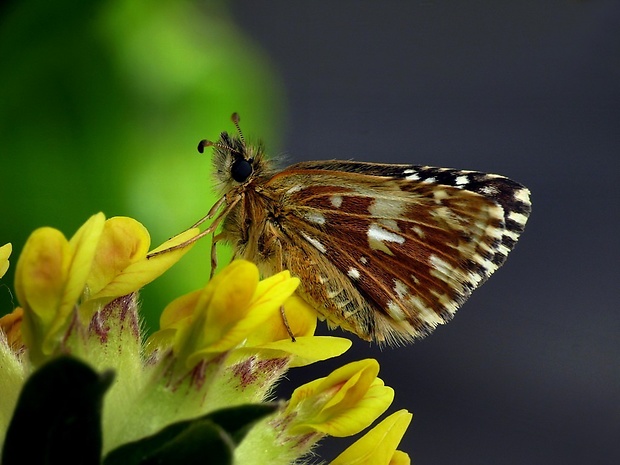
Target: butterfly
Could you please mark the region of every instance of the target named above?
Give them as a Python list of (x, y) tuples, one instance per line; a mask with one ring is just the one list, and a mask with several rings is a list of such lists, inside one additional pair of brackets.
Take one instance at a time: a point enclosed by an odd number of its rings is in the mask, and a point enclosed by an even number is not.
[(239, 125), (239, 117), (235, 112), (231, 117), (238, 134), (222, 133), (216, 142), (201, 140), (197, 150), (213, 147), (215, 179), (222, 195), (207, 215), (193, 226), (212, 220), (211, 225), (189, 241), (176, 247), (183, 247), (209, 234), (213, 235), (212, 262), (216, 267), (215, 248), (220, 241), (232, 244), (235, 258), (244, 258), (257, 264), (262, 274), (267, 276), (287, 269), (302, 282), (297, 293), (317, 310), (330, 327), (340, 326), (365, 340), (396, 344), (427, 336), (438, 326), (449, 321), (474, 290), (502, 265), (523, 231), (531, 210), (529, 190), (522, 185), (503, 176), (478, 172), (426, 166), (334, 160), (302, 162), (278, 170), (266, 156), (262, 144), (247, 144)]

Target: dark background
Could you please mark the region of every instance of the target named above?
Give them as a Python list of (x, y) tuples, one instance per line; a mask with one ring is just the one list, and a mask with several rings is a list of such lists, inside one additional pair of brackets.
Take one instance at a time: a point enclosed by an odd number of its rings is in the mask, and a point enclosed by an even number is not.
[[(618, 159), (620, 143), (620, 5), (618, 1), (565, 1), (446, 1), (232, 2), (233, 13), (245, 31), (261, 44), (282, 76), (288, 99), (287, 131), (283, 147), (291, 161), (337, 158), (436, 165), (501, 173), (525, 184), (532, 190), (533, 212), (524, 235), (504, 267), (468, 301), (451, 323), (413, 346), (380, 350), (358, 341), (348, 358), (377, 357), (382, 367), (381, 377), (397, 391), (391, 411), (405, 407), (416, 415), (400, 447), (418, 464), (620, 464), (620, 318), (618, 314)], [(320, 453), (330, 460), (342, 446), (342, 441), (323, 448)], [(256, 115), (242, 116), (245, 133), (251, 133)], [(328, 372), (325, 364), (316, 368), (322, 376)]]

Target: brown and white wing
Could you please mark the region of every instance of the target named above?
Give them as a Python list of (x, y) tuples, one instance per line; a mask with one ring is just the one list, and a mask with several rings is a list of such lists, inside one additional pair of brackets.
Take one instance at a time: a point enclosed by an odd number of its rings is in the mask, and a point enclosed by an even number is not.
[(505, 177), (477, 172), (409, 165), (394, 165), (341, 161), (299, 163), (286, 169), (269, 180), (265, 188), (281, 193), (280, 202), (283, 213), (279, 221), (283, 242), (283, 265), (301, 278), (302, 295), (316, 304), (328, 322), (353, 332), (364, 339), (392, 343), (424, 337), (438, 325), (449, 321), (473, 290), (486, 280), (504, 261), (522, 232), (530, 212), (529, 191), (521, 185)]

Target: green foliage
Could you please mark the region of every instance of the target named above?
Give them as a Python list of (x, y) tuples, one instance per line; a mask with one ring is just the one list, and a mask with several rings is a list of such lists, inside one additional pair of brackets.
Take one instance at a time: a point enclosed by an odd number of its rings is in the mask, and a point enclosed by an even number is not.
[[(2, 456), (2, 465), (20, 465), (24, 463), (45, 464), (49, 465), (100, 464), (102, 441), (101, 415), (104, 395), (114, 379), (111, 371), (98, 374), (87, 365), (68, 355), (54, 359), (44, 365), (29, 378), (22, 391), (7, 433)], [(276, 404), (258, 404), (233, 407), (213, 412), (194, 419), (178, 422), (164, 428), (156, 434), (122, 446), (110, 452), (103, 461), (104, 465), (190, 464), (205, 464), (224, 465), (231, 464), (235, 449), (255, 423), (276, 410)]]
[(29, 378), (22, 391), (6, 435), (2, 456), (2, 465), (41, 464), (53, 465), (98, 464), (102, 446), (101, 416), (103, 395), (112, 383), (113, 377), (112, 372), (105, 372), (100, 375), (83, 363), (71, 357), (60, 357), (44, 365)]
[(104, 465), (136, 465), (150, 463), (156, 463), (160, 465), (171, 465), (181, 463), (185, 465), (192, 464), (205, 464), (224, 465), (231, 464), (235, 447), (240, 443), (254, 423), (274, 411), (276, 407), (274, 404), (256, 404), (223, 409), (192, 420), (184, 421), (170, 425), (154, 435), (120, 447), (108, 454), (104, 461)]
[[(233, 128), (228, 118), (234, 110), (241, 114), (246, 134), (260, 134), (273, 144), (282, 106), (278, 82), (265, 56), (234, 23), (223, 1), (113, 0), (58, 0), (23, 0), (6, 7), (0, 21), (0, 102), (1, 177), (0, 182), (0, 245), (10, 241), (19, 252), (30, 231), (45, 224), (66, 231), (74, 231), (82, 219), (102, 210), (108, 217), (120, 215), (136, 217), (152, 232), (154, 246), (181, 231), (206, 213), (214, 199), (210, 176), (210, 156), (196, 153), (196, 144), (202, 138), (216, 138), (221, 130)], [(149, 328), (157, 327), (157, 317), (165, 304), (180, 294), (204, 285), (209, 275), (209, 244), (205, 241), (163, 278), (158, 289), (145, 288), (142, 296)], [(10, 311), (13, 305), (9, 292), (0, 290), (0, 312)], [(4, 279), (11, 280), (13, 267)]]

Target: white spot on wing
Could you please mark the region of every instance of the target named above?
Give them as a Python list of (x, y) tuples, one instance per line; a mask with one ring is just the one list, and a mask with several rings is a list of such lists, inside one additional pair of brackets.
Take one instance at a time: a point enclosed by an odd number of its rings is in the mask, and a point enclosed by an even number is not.
[(448, 193), (443, 189), (438, 189), (433, 191), (433, 196), (436, 202), (437, 203), (441, 203), (441, 200), (448, 198)]
[(529, 195), (530, 193), (528, 189), (523, 188), (519, 190), (514, 193), (514, 198), (526, 204), (530, 204)]
[(429, 177), (422, 180), (423, 183), (436, 183), (437, 181), (435, 177)]
[(343, 200), (342, 196), (334, 195), (335, 196), (331, 196), (330, 199), (332, 206), (336, 208), (340, 208), (342, 204)]
[(326, 220), (324, 216), (321, 213), (313, 211), (310, 211), (304, 214), (304, 218), (310, 222), (321, 225), (325, 224)]
[[(497, 265), (496, 265), (490, 261), (478, 254), (474, 254), (471, 258), (474, 262), (480, 265), (483, 269), (487, 270), (486, 275), (490, 275), (492, 273), (497, 269)], [(498, 252), (503, 253), (501, 249), (506, 247), (501, 245), (497, 249)], [(506, 255), (509, 251), (508, 249), (504, 255)]]
[(464, 175), (459, 175), (461, 176), (456, 177), (455, 182), (456, 185), (461, 186), (465, 185), (469, 183), (469, 179), (468, 176)]
[(360, 273), (358, 269), (354, 268), (350, 268), (347, 273), (350, 278), (357, 280), (360, 278)]
[(310, 236), (303, 232), (301, 232), (301, 235), (312, 245), (318, 250), (323, 253), (326, 253), (326, 248), (320, 241), (315, 238)]
[(471, 283), (475, 286), (477, 286), (484, 276), (479, 274), (475, 272), (470, 272), (467, 276), (467, 281)]
[(335, 289), (327, 292), (326, 294), (329, 299), (333, 299), (341, 293), (341, 290), (339, 289)]
[(389, 314), (394, 320), (398, 321), (402, 321), (406, 319), (406, 315), (403, 311), (401, 307), (395, 302), (391, 300), (387, 303), (387, 310)]
[(369, 245), (372, 250), (381, 250), (389, 255), (393, 255), (392, 251), (385, 245), (384, 241), (402, 244), (405, 242), (405, 238), (399, 235), (386, 230), (374, 223), (370, 225), (367, 233), (368, 235)]
[(498, 194), (498, 191), (496, 187), (492, 186), (485, 186), (480, 189), (480, 193), (487, 196), (493, 196)]
[(402, 299), (409, 295), (409, 288), (401, 281), (397, 279), (394, 279), (394, 286), (393, 290), (401, 300)]
[(527, 221), (528, 217), (527, 216), (520, 213), (512, 212), (511, 211), (508, 215), (508, 219), (512, 220), (520, 224), (524, 225)]
[(286, 191), (286, 194), (290, 194), (289, 195), (299, 191), (303, 188), (302, 187), (301, 185), (294, 185)]
[(425, 301), (423, 301), (420, 297), (416, 295), (411, 297), (408, 301), (417, 311), (418, 317), (433, 327), (443, 323), (443, 321), (437, 314), (433, 309), (428, 307)]
[(423, 239), (425, 236), (425, 234), (421, 227), (417, 225), (414, 225), (414, 226), (410, 228), (419, 238)]
[[(387, 219), (388, 218), (398, 218), (402, 216), (406, 205), (401, 201), (395, 198), (386, 199), (378, 197), (372, 201), (368, 208), (369, 213), (373, 216), (376, 217), (386, 218), (384, 221), (391, 221)], [(398, 230), (398, 228), (395, 221), (392, 221), (392, 224), (384, 224), (388, 227), (392, 229)]]
[(433, 254), (429, 255), (429, 260), (434, 269), (431, 273), (436, 270), (440, 275), (450, 277), (453, 273), (454, 270), (452, 266), (444, 260)]
[(368, 237), (372, 240), (383, 242), (383, 241), (394, 242), (401, 244), (403, 244), (405, 241), (404, 237), (386, 230), (374, 223), (369, 226), (368, 232)]

